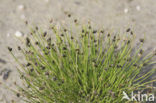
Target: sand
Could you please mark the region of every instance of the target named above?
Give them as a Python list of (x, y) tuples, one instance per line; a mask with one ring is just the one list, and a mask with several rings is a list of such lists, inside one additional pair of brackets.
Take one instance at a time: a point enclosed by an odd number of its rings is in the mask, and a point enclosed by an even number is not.
[[(22, 38), (28, 34), (30, 26), (37, 25), (42, 26), (43, 28), (47, 26), (51, 17), (57, 23), (64, 23), (68, 21), (71, 21), (77, 18), (80, 23), (87, 23), (89, 19), (96, 29), (98, 27), (102, 27), (107, 30), (111, 30), (123, 33), (127, 28), (131, 27), (135, 34), (137, 38), (143, 38), (145, 34), (146, 39), (144, 49), (147, 50), (151, 50), (155, 48), (156, 42), (156, 0), (0, 0), (0, 73), (0, 103), (11, 103), (14, 101), (17, 103), (23, 103), (22, 99), (15, 96), (12, 92), (3, 85), (5, 84), (11, 88), (15, 88), (14, 82), (17, 82), (17, 84), (22, 85), (20, 81), (19, 76), (16, 69), (16, 64), (15, 62), (7, 50), (7, 46), (15, 47), (15, 45), (19, 45), (19, 42), (14, 38)], [(65, 13), (71, 14), (70, 20)], [(25, 26), (25, 21), (28, 21), (29, 26)], [(20, 57), (17, 52), (16, 55)]]

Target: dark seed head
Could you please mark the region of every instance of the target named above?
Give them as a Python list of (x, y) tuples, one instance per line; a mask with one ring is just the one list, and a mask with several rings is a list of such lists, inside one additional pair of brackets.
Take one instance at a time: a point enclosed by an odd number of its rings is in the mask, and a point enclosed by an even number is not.
[(117, 68), (121, 68), (122, 66), (121, 65), (117, 65)]
[(26, 43), (30, 43), (30, 40), (27, 36), (26, 39)]
[(28, 25), (28, 21), (25, 21), (25, 24)]
[(20, 93), (17, 93), (16, 96), (19, 97), (20, 97)]
[(117, 49), (119, 47), (116, 45), (115, 44), (114, 49)]
[(130, 32), (131, 30), (129, 27), (126, 31), (126, 32)]
[(96, 53), (99, 51), (96, 49), (95, 52)]
[(44, 32), (43, 35), (45, 38), (47, 34), (47, 32)]
[(38, 30), (38, 26), (36, 26), (35, 29)]
[(72, 35), (71, 37), (72, 41), (74, 38)]
[(66, 30), (68, 29), (64, 29), (64, 32), (68, 31)]
[(131, 30), (131, 35), (133, 35), (133, 32)]
[(46, 52), (45, 51), (45, 55), (48, 55), (50, 53)]
[(108, 33), (107, 37), (110, 37), (110, 34)]
[(82, 33), (84, 33), (84, 29), (82, 29)]
[(97, 33), (97, 30), (93, 30), (93, 33)]
[(138, 52), (141, 54), (143, 54), (144, 51), (142, 49)]
[(40, 43), (37, 41), (34, 43), (37, 45)]
[(67, 50), (67, 48), (65, 47), (62, 48), (63, 50)]
[(64, 55), (63, 53), (62, 57), (66, 57), (65, 53)]
[(45, 67), (43, 66), (40, 67), (42, 68), (40, 69), (45, 70)]
[(39, 65), (37, 64), (39, 63), (35, 62), (35, 66)]
[(56, 44), (52, 44), (52, 47), (56, 46), (54, 45)]
[(22, 47), (18, 46), (18, 50), (21, 50), (21, 48)]
[(55, 61), (53, 59), (52, 63), (55, 64)]
[(91, 29), (93, 27), (90, 26), (87, 28)]
[(127, 43), (128, 45), (130, 42), (130, 40), (128, 40)]
[(75, 19), (74, 22), (77, 23), (77, 19)]
[(65, 34), (61, 34), (62, 38), (64, 35)]
[(39, 90), (44, 90), (46, 88), (43, 87), (39, 87)]
[(137, 67), (137, 66), (136, 62), (133, 66)]
[(128, 57), (127, 61), (131, 61), (133, 59), (129, 58)]
[(144, 43), (144, 39), (142, 38), (138, 40), (142, 43)]
[(116, 36), (115, 36), (112, 38), (116, 39)]
[(27, 65), (27, 67), (31, 65), (31, 63), (27, 63), (26, 67)]
[(26, 39), (26, 46), (30, 47), (31, 43), (30, 45), (30, 40), (27, 36)]
[(45, 76), (46, 74), (48, 77), (49, 73), (50, 72), (45, 72)]
[(55, 81), (58, 79), (55, 77), (51, 78)]
[(95, 44), (95, 47), (97, 47), (97, 44)]
[(61, 83), (58, 83), (58, 86), (61, 86)]
[(68, 14), (68, 17), (71, 17), (71, 14)]
[(35, 70), (32, 68), (29, 70), (32, 72)]
[(101, 30), (101, 33), (104, 33), (104, 30)]
[(64, 82), (64, 80), (62, 80), (62, 85)]
[(48, 49), (50, 49), (50, 46), (45, 47)]
[(111, 41), (115, 42), (117, 40), (113, 38), (113, 40)]
[(144, 63), (143, 66), (147, 66), (147, 63)]
[(96, 64), (94, 64), (94, 67), (98, 67), (98, 65)]
[(94, 40), (94, 43), (98, 42), (96, 41), (98, 40)]
[(51, 42), (51, 38), (49, 38), (48, 37), (47, 42)]

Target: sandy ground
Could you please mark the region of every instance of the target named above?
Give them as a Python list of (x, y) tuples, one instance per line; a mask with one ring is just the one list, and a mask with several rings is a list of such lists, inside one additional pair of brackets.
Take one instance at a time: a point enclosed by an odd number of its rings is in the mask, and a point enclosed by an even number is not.
[(143, 37), (146, 33), (146, 40), (145, 49), (155, 48), (156, 42), (156, 1), (154, 0), (0, 0), (0, 103), (11, 103), (14, 101), (18, 103), (23, 103), (20, 98), (18, 98), (4, 86), (4, 84), (14, 89), (14, 82), (21, 84), (14, 62), (12, 58), (9, 54), (6, 47), (9, 45), (14, 47), (17, 42), (15, 39), (15, 32), (18, 31), (23, 32), (25, 36), (28, 32), (30, 28), (26, 27), (24, 22), (27, 20), (32, 25), (40, 25), (44, 27), (52, 17), (55, 22), (62, 23), (68, 21), (68, 17), (63, 12), (67, 12), (72, 15), (71, 19), (77, 18), (80, 22), (85, 23), (89, 20), (97, 27), (103, 27), (110, 30), (125, 31), (127, 27), (132, 27), (134, 31), (138, 38)]

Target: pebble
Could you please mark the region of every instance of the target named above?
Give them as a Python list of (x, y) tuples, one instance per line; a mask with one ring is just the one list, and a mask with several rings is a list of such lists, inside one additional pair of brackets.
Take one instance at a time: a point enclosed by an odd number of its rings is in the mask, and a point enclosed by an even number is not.
[(4, 69), (1, 71), (0, 70), (0, 75), (4, 76), (3, 77), (3, 80), (7, 80), (10, 74), (11, 70), (6, 68)]
[(21, 4), (22, 5), (18, 5), (17, 8), (18, 10), (23, 11), (25, 8), (25, 6)]
[(128, 13), (129, 10), (127, 9), (129, 8), (125, 8), (124, 11), (124, 13)]
[(15, 34), (16, 37), (20, 37), (23, 36), (23, 33), (19, 31), (16, 31)]
[(6, 61), (4, 59), (0, 58), (0, 63), (5, 64), (6, 64)]
[(10, 33), (7, 33), (7, 37), (10, 37)]
[(141, 9), (141, 8), (138, 4), (136, 7), (137, 12), (138, 11), (142, 10)]

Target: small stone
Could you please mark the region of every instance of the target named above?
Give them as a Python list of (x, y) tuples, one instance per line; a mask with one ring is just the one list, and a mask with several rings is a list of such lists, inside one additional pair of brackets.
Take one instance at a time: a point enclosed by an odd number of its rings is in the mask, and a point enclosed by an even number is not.
[(23, 36), (23, 33), (19, 31), (16, 31), (15, 34), (16, 37), (20, 37)]
[(21, 4), (22, 5), (18, 5), (17, 8), (18, 10), (23, 11), (25, 8), (25, 6)]
[(0, 58), (0, 63), (5, 64), (6, 64), (6, 61), (5, 60)]
[(9, 69), (5, 69), (7, 68), (3, 69), (0, 73), (0, 75), (4, 76), (3, 77), (3, 80), (7, 80), (10, 74), (11, 70)]
[(7, 37), (10, 37), (10, 33), (7, 33)]
[(138, 11), (142, 10), (141, 9), (141, 8), (138, 4), (136, 7), (137, 12)]
[(129, 10), (127, 9), (129, 8), (125, 8), (124, 11), (124, 13), (128, 13)]

